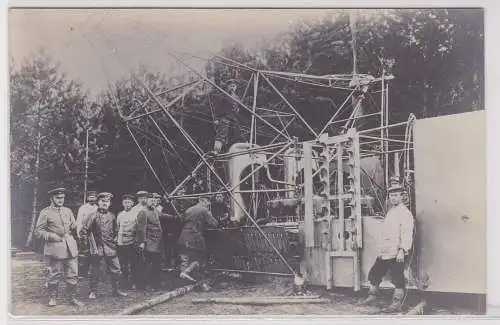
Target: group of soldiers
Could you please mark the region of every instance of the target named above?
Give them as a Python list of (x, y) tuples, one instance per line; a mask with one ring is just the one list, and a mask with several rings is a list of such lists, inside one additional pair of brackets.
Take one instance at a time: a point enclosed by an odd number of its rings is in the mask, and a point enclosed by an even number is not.
[[(163, 257), (166, 263), (175, 266), (179, 260), (181, 278), (191, 281), (198, 281), (204, 278), (204, 269), (206, 262), (206, 247), (203, 232), (209, 227), (218, 227), (220, 223), (210, 212), (210, 198), (201, 197), (189, 207), (180, 212), (174, 208), (174, 213), (166, 213), (161, 204), (162, 197), (158, 194), (139, 190), (135, 195), (127, 194), (122, 196), (123, 210), (116, 215), (110, 211), (113, 194), (107, 192), (97, 193), (92, 191), (87, 193), (86, 203), (79, 208), (76, 220), (71, 209), (64, 206), (65, 188), (57, 188), (49, 191), (51, 205), (41, 210), (35, 230), (35, 235), (44, 240), (44, 254), (47, 264), (47, 288), (49, 299), (48, 305), (55, 307), (59, 289), (59, 284), (64, 276), (67, 287), (70, 303), (77, 306), (84, 304), (76, 298), (79, 277), (89, 276), (89, 299), (96, 299), (99, 282), (100, 267), (103, 260), (112, 286), (112, 295), (120, 297), (128, 296), (127, 290), (157, 290), (161, 288), (161, 268)], [(204, 281), (203, 286), (206, 291), (210, 288)]]

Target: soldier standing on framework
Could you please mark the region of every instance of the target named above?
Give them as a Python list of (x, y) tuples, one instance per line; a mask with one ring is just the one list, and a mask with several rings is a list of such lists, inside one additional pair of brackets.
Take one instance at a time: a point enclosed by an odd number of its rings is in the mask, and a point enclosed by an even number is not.
[(239, 114), (240, 105), (234, 100), (241, 100), (236, 93), (237, 87), (236, 81), (233, 79), (227, 80), (227, 92), (231, 95), (231, 99), (225, 94), (220, 95), (221, 100), (217, 101), (218, 105), (217, 110), (217, 114), (215, 123), (216, 127), (216, 132), (214, 145), (213, 149), (215, 153), (220, 153), (222, 149), (228, 150), (231, 144), (244, 140), (241, 133)]
[[(79, 209), (77, 213), (76, 223), (77, 225), (77, 234), (79, 235), (81, 229), (83, 224), (91, 213), (94, 213), (97, 209), (96, 199), (97, 199), (97, 191), (88, 191), (86, 197), (87, 202), (82, 205)], [(86, 256), (80, 255), (79, 258), (79, 276), (87, 276), (89, 269), (89, 261)]]
[[(198, 203), (186, 210), (184, 214), (184, 225), (178, 241), (181, 261), (181, 269), (180, 278), (196, 281), (190, 274), (193, 270), (200, 269), (203, 273), (206, 261), (206, 248), (205, 239), (203, 234), (206, 228), (210, 226), (214, 227), (218, 227), (218, 222), (212, 215), (209, 209), (210, 202), (208, 198), (204, 197), (200, 197)], [(204, 283), (204, 289), (208, 291), (209, 287)]]
[[(90, 255), (91, 264), (90, 287), (89, 299), (95, 299), (98, 285), (101, 260), (104, 259), (111, 282), (114, 296), (127, 296), (127, 293), (121, 291), (119, 287), (119, 282), (121, 274), (119, 262), (116, 251), (117, 243), (117, 228), (115, 215), (109, 211), (110, 206), (113, 195), (107, 192), (102, 192), (97, 197), (98, 203), (98, 207), (97, 211), (91, 214), (83, 225), (80, 234), (83, 252)], [(88, 240), (91, 233), (93, 236), (94, 242)]]
[(64, 274), (70, 298), (70, 303), (77, 306), (84, 305), (76, 299), (78, 275), (78, 262), (77, 258), (78, 254), (76, 224), (72, 211), (68, 208), (64, 206), (65, 192), (65, 188), (57, 188), (48, 192), (51, 200), (51, 205), (43, 209), (40, 213), (35, 229), (35, 235), (45, 240), (44, 254), (48, 259), (49, 271), (47, 285), (48, 283), (49, 306), (56, 306), (56, 301), (60, 277)]
[(366, 304), (373, 302), (376, 298), (382, 278), (390, 269), (392, 281), (395, 287), (392, 303), (385, 311), (388, 312), (395, 312), (400, 311), (403, 305), (406, 284), (406, 280), (404, 274), (405, 262), (412, 247), (414, 223), (413, 217), (411, 213), (402, 201), (402, 193), (403, 189), (398, 183), (393, 183), (388, 189), (389, 199), (392, 206), (387, 213), (383, 223), (378, 257), (369, 272), (370, 289), (367, 297), (363, 303)]

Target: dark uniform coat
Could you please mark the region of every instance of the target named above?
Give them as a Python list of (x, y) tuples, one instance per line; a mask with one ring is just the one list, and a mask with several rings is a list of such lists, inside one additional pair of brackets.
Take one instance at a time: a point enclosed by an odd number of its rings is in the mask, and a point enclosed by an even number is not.
[(104, 213), (99, 210), (90, 214), (86, 221), (82, 226), (80, 233), (81, 243), (85, 252), (89, 252), (91, 256), (106, 256), (111, 257), (116, 256), (117, 236), (117, 227), (115, 215), (109, 211)]
[(185, 211), (183, 219), (184, 223), (183, 228), (178, 241), (178, 244), (190, 248), (205, 251), (206, 247), (205, 240), (203, 234), (204, 232), (209, 226), (216, 227), (218, 224), (217, 220), (213, 217), (210, 211), (206, 208), (199, 204), (196, 204)]
[[(216, 122), (216, 129), (215, 140), (222, 142), (226, 147), (226, 151), (233, 143), (244, 141), (240, 127), (240, 120), (238, 112), (239, 104), (224, 94), (220, 94), (217, 99)], [(234, 96), (239, 99), (235, 94)]]
[(161, 252), (161, 248), (163, 233), (161, 225), (161, 220), (174, 218), (174, 216), (164, 213), (160, 212), (155, 208), (151, 209), (147, 208), (140, 211), (137, 217), (136, 242), (138, 245), (145, 242), (145, 251), (152, 252)]
[(35, 235), (40, 238), (43, 238), (45, 242), (44, 249), (44, 255), (58, 259), (63, 259), (74, 258), (78, 256), (78, 248), (76, 238), (76, 222), (72, 211), (66, 207), (58, 207), (51, 205), (51, 206), (44, 208), (40, 213), (35, 230)]

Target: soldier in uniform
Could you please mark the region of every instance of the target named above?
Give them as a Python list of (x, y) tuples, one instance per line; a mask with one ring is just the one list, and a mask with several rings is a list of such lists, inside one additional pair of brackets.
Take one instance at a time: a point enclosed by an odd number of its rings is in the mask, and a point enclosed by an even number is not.
[(161, 195), (155, 192), (153, 194), (153, 199), (154, 197), (155, 201), (154, 205), (156, 209), (160, 212), (164, 211), (163, 210), (163, 206), (161, 204), (161, 199), (162, 199)]
[(244, 141), (241, 133), (239, 111), (241, 105), (234, 100), (241, 100), (237, 94), (237, 85), (234, 79), (227, 80), (227, 92), (231, 95), (231, 99), (225, 94), (221, 94), (219, 95), (217, 115), (215, 123), (216, 127), (216, 133), (213, 151), (216, 153), (220, 153), (223, 148), (229, 149), (230, 145), (240, 141)]
[(146, 191), (141, 191), (143, 190), (136, 192), (136, 196), (138, 201), (136, 205), (132, 208), (132, 212), (133, 210), (137, 215), (139, 212), (139, 211), (146, 208), (146, 204), (148, 192)]
[(65, 198), (65, 188), (57, 188), (48, 192), (51, 200), (50, 206), (43, 209), (40, 213), (35, 230), (35, 235), (39, 238), (43, 238), (45, 242), (44, 250), (44, 254), (48, 261), (49, 270), (47, 286), (49, 298), (48, 306), (56, 306), (56, 301), (60, 279), (64, 273), (70, 299), (70, 303), (79, 307), (84, 305), (76, 299), (78, 275), (78, 253), (76, 223), (73, 213), (69, 208), (63, 206)]
[[(167, 266), (172, 267), (177, 267), (179, 260), (178, 248), (177, 241), (180, 234), (182, 228), (182, 224), (181, 217), (184, 211), (190, 206), (189, 203), (190, 200), (184, 199), (179, 199), (171, 202), (167, 200), (166, 212), (172, 215), (176, 215), (179, 214), (177, 218), (173, 218), (163, 219), (162, 223), (162, 227), (164, 230), (165, 249), (165, 259)], [(186, 187), (181, 187), (178, 191), (176, 195), (181, 196), (186, 194)]]
[(138, 249), (143, 256), (146, 264), (146, 271), (143, 275), (143, 280), (140, 285), (140, 289), (145, 289), (149, 285), (154, 292), (160, 288), (161, 281), (160, 277), (161, 273), (161, 249), (163, 233), (161, 225), (161, 219), (175, 218), (175, 217), (159, 211), (155, 206), (157, 200), (152, 193), (147, 194), (146, 208), (140, 211), (137, 217), (136, 242)]
[(179, 250), (181, 261), (181, 269), (180, 278), (196, 281), (191, 275), (190, 273), (196, 270), (203, 271), (206, 263), (206, 247), (204, 235), (204, 231), (209, 227), (214, 227), (218, 226), (218, 222), (212, 215), (209, 209), (210, 201), (207, 197), (200, 197), (198, 203), (186, 210), (183, 217), (183, 227), (178, 240)]
[[(113, 296), (127, 296), (127, 293), (121, 291), (119, 287), (119, 282), (121, 274), (119, 262), (116, 251), (117, 243), (117, 227), (115, 215), (109, 211), (113, 194), (104, 191), (97, 196), (98, 204), (98, 210), (90, 215), (82, 227), (80, 235), (83, 252), (90, 255), (91, 267), (89, 299), (95, 299), (99, 281), (99, 272), (102, 259), (105, 261), (108, 274), (112, 284)], [(94, 240), (89, 240), (90, 234), (92, 234)]]
[[(86, 202), (78, 209), (76, 221), (77, 227), (77, 234), (79, 235), (82, 225), (91, 213), (94, 213), (97, 209), (97, 191), (88, 191), (86, 197)], [(79, 276), (87, 276), (88, 274), (90, 264), (88, 259), (85, 256), (81, 255), (79, 257)]]
[(220, 194), (216, 194), (215, 199), (210, 206), (212, 215), (219, 223), (219, 225), (224, 226), (228, 224), (229, 220), (229, 205), (225, 202), (224, 197), (223, 195), (219, 193)]
[(406, 280), (404, 274), (405, 263), (412, 245), (413, 241), (414, 220), (411, 213), (402, 201), (402, 194), (403, 188), (394, 181), (388, 190), (391, 207), (384, 218), (381, 235), (381, 240), (378, 257), (369, 272), (370, 289), (367, 298), (362, 303), (367, 304), (374, 301), (379, 290), (379, 286), (383, 277), (390, 269), (391, 275), (391, 279), (395, 287), (394, 293), (391, 305), (384, 311), (389, 312), (396, 312), (400, 311), (403, 304), (406, 284)]

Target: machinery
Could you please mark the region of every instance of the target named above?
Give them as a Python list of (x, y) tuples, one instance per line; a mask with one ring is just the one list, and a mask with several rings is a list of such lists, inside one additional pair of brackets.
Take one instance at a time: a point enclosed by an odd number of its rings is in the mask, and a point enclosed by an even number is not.
[[(328, 288), (345, 287), (358, 291), (367, 284), (368, 271), (376, 257), (381, 224), (387, 208), (385, 189), (393, 176), (405, 187), (405, 202), (416, 217), (416, 231), (414, 245), (406, 272), (410, 287), (421, 291), (452, 292), (481, 295), (486, 294), (485, 233), (485, 163), (477, 165), (477, 159), (485, 156), (484, 113), (480, 111), (452, 116), (418, 120), (411, 114), (406, 121), (389, 124), (388, 93), (391, 75), (376, 77), (355, 73), (351, 75), (316, 75), (252, 69), (247, 89), (253, 88), (253, 103), (244, 102), (232, 96), (204, 75), (188, 67), (199, 79), (174, 88), (171, 92), (183, 90), (178, 96), (167, 102), (151, 91), (143, 80), (137, 79), (147, 91), (155, 107), (141, 106), (128, 115), (122, 114), (123, 121), (163, 192), (170, 202), (205, 196), (224, 195), (230, 206), (231, 227), (211, 230), (208, 235), (216, 266), (233, 271), (297, 277), (300, 273), (310, 283)], [(201, 149), (169, 109), (188, 93), (203, 83), (231, 98), (248, 114), (251, 122), (248, 142), (233, 144), (227, 152), (214, 155)], [(170, 187), (165, 186), (160, 173), (149, 161), (145, 137), (138, 138), (146, 129), (133, 126), (138, 119), (149, 119), (148, 130), (156, 133), (151, 137), (156, 145), (176, 149), (169, 136), (154, 119), (160, 115), (172, 124), (198, 159), (183, 181)], [(272, 82), (271, 77), (345, 92), (345, 100), (330, 116), (323, 126), (313, 128)], [(256, 106), (260, 81), (282, 99), (282, 109), (276, 110)], [(182, 194), (181, 189), (194, 180), (200, 180), (209, 184), (204, 189)], [(257, 130), (263, 125), (272, 133), (272, 140), (267, 143), (257, 141)], [(288, 134), (287, 128), (294, 123), (299, 124), (308, 134), (299, 138)], [(281, 126), (265, 118), (263, 112), (276, 115)], [(371, 109), (367, 96), (381, 96)], [(225, 58), (215, 57), (224, 64), (230, 64)], [(366, 119), (371, 119), (371, 123), (360, 123)], [(247, 68), (242, 64), (234, 68)], [(382, 285), (391, 286), (386, 280)]]

